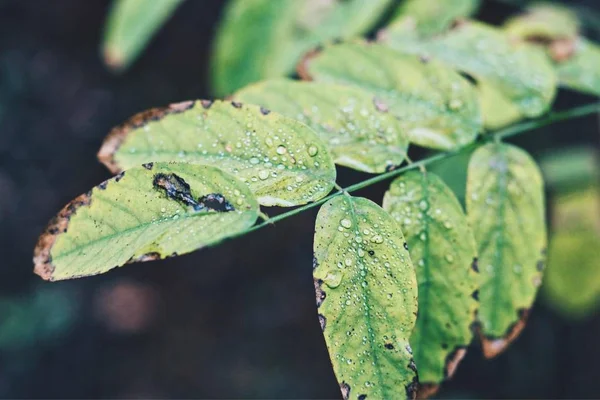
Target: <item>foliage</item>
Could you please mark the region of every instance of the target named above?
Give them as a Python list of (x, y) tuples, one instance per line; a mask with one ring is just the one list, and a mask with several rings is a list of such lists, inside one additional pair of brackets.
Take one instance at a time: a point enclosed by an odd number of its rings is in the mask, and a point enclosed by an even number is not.
[[(372, 28), (391, 1), (299, 1), (232, 0), (217, 36), (213, 68), (215, 90), (221, 94), (236, 92), (226, 101), (193, 100), (141, 113), (110, 132), (99, 153), (100, 160), (116, 175), (70, 203), (53, 219), (35, 247), (35, 271), (45, 279), (58, 280), (102, 273), (129, 262), (148, 261), (182, 254), (244, 234), (322, 204), (316, 223), (314, 249), (314, 280), (319, 318), (343, 398), (430, 396), (454, 372), (476, 332), (487, 358), (502, 352), (521, 332), (541, 282), (546, 253), (544, 182), (536, 163), (525, 151), (501, 141), (511, 136), (561, 120), (598, 112), (600, 104), (587, 105), (482, 135), (485, 128), (499, 127), (526, 118), (540, 117), (551, 109), (558, 85), (596, 94), (600, 89), (594, 62), (596, 47), (580, 35), (572, 18), (556, 10), (538, 7), (522, 18), (536, 23), (524, 26), (518, 16), (502, 28), (462, 19), (476, 11), (477, 1), (461, 1), (455, 8), (432, 1), (409, 1), (399, 8), (390, 25), (380, 31), (377, 44), (354, 37)], [(381, 206), (348, 193), (395, 176)], [(337, 185), (335, 164), (378, 175), (343, 189)], [(432, 150), (447, 151), (413, 163), (406, 155), (409, 143)], [(258, 206), (300, 207), (269, 219)], [(454, 175), (453, 188), (466, 203), (466, 213), (450, 188), (432, 171), (437, 168), (447, 178)], [(449, 174), (440, 163), (428, 171), (425, 167), (456, 155)], [(302, 81), (283, 79), (297, 65)], [(574, 46), (561, 53), (565, 38)], [(559, 27), (552, 27), (556, 20), (570, 21)], [(263, 78), (274, 78), (245, 87), (241, 87)], [(159, 19), (147, 19), (156, 28)]]

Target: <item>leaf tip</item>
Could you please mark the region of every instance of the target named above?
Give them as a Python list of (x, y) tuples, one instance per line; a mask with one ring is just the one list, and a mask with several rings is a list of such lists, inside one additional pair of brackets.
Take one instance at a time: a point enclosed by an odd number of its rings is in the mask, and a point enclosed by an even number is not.
[(521, 310), (519, 320), (510, 328), (505, 336), (501, 338), (491, 338), (485, 337), (480, 328), (479, 330), (479, 334), (482, 345), (482, 348), (485, 358), (490, 359), (494, 358), (503, 352), (520, 334), (524, 328), (529, 314), (529, 310)]

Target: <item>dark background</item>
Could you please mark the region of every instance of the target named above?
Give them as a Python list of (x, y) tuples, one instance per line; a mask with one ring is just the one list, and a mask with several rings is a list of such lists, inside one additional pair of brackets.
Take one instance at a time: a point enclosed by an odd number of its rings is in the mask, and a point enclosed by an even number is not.
[[(123, 75), (113, 75), (102, 66), (98, 51), (108, 0), (0, 0), (0, 397), (90, 398), (95, 397), (339, 398), (339, 393), (316, 316), (312, 276), (312, 237), (316, 209), (257, 232), (177, 259), (127, 266), (98, 277), (48, 284), (32, 274), (32, 248), (48, 220), (69, 200), (110, 176), (96, 160), (95, 154), (109, 129), (140, 110), (183, 100), (210, 97), (207, 71), (212, 37), (224, 3), (218, 0), (187, 0), (134, 65)], [(441, 395), (456, 398), (600, 398), (600, 314), (579, 322), (568, 322), (545, 305), (542, 298), (536, 303), (526, 330), (506, 353), (491, 361), (485, 361), (475, 344)], [(535, 155), (549, 149), (578, 144), (598, 146), (598, 121), (593, 116), (547, 127), (512, 140)], [(497, 24), (516, 8), (487, 0), (477, 18)], [(561, 91), (555, 107), (560, 110), (595, 100), (590, 97)], [(387, 184), (380, 184), (358, 193), (379, 202)], [(344, 186), (365, 176), (341, 168), (339, 183)], [(576, 2), (598, 8), (595, 0)]]

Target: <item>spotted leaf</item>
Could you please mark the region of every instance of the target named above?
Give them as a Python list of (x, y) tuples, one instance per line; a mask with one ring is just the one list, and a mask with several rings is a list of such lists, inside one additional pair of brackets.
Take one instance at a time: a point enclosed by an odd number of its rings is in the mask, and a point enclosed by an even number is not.
[(231, 0), (225, 10), (223, 20), (217, 32), (212, 61), (213, 88), (217, 95), (229, 94), (250, 83), (264, 79), (282, 77), (292, 73), (296, 64), (303, 54), (324, 41), (339, 38), (350, 38), (367, 32), (377, 21), (393, 0), (356, 0), (334, 1), (312, 0)]
[[(402, 53), (418, 54), (422, 56), (436, 59), (462, 72), (470, 75), (480, 84), (484, 84), (487, 91), (482, 97), (483, 116), (486, 127), (493, 128), (508, 124), (522, 118), (540, 116), (549, 109), (556, 93), (556, 75), (552, 66), (542, 51), (527, 43), (512, 40), (504, 31), (485, 24), (472, 21), (456, 24), (451, 30), (431, 38), (420, 38), (416, 29), (403, 21), (399, 21), (385, 29), (379, 36), (381, 41)], [(507, 104), (513, 104), (513, 110), (509, 113), (504, 110)], [(501, 111), (500, 116), (494, 114)]]
[(384, 197), (383, 206), (400, 225), (404, 233), (417, 275), (419, 299), (419, 314), (410, 340), (415, 362), (419, 369), (420, 397), (434, 393), (443, 380), (451, 377), (472, 339), (471, 325), (475, 322), (480, 277), (477, 268), (475, 239), (461, 206), (449, 187), (437, 176), (429, 172), (412, 171), (402, 175), (393, 182)]
[(230, 175), (212, 166), (178, 163), (152, 163), (131, 169), (97, 186), (88, 193), (78, 197), (61, 210), (51, 222), (40, 238), (34, 252), (35, 272), (47, 280), (59, 280), (99, 274), (131, 262), (153, 260), (190, 252), (219, 242), (225, 238), (236, 235), (253, 225), (258, 216), (258, 203), (246, 185)]
[(366, 172), (383, 172), (389, 167), (401, 164), (406, 156), (408, 140), (398, 120), (387, 112), (387, 105), (370, 93), (359, 88), (330, 83), (303, 82), (288, 80), (272, 80), (249, 86), (233, 96), (239, 100), (264, 106), (289, 117), (294, 118), (312, 127), (328, 146), (336, 163)]
[(153, 36), (169, 18), (183, 0), (115, 0), (108, 17), (102, 46), (104, 61), (112, 69), (121, 70), (127, 68), (140, 54)]
[(249, 186), (262, 205), (292, 206), (307, 203), (323, 197), (332, 189), (336, 174), (332, 158), (325, 146), (314, 131), (304, 124), (257, 106), (218, 101), (203, 101), (173, 104), (163, 109), (153, 109), (137, 115), (112, 131), (105, 141), (99, 153), (99, 159), (114, 173), (143, 163), (155, 161), (177, 161), (194, 162), (214, 165), (236, 176)]
[(480, 304), (478, 315), (484, 352), (487, 357), (492, 357), (504, 350), (509, 343), (516, 338), (524, 326), (527, 314), (534, 300), (541, 281), (546, 249), (545, 207), (542, 177), (538, 167), (528, 154), (516, 147), (507, 144), (495, 143), (482, 146), (474, 152), (468, 167), (466, 200), (468, 219), (473, 229), (479, 256), (479, 266), (483, 279), (479, 294)]
[(417, 308), (417, 292), (416, 277), (400, 228), (389, 214), (370, 200), (342, 195), (332, 199), (322, 206), (317, 216), (314, 246), (314, 277), (319, 320), (323, 331), (333, 366), (344, 398), (390, 398), (413, 397), (416, 391), (417, 375), (408, 339), (415, 323)]
[(299, 67), (301, 77), (319, 82), (334, 82), (358, 87), (368, 91), (382, 101), (392, 115), (398, 118), (410, 141), (421, 146), (439, 149), (454, 149), (472, 142), (481, 128), (481, 119), (477, 93), (468, 81), (452, 70), (435, 61), (430, 62), (412, 55), (403, 55), (382, 45), (371, 43), (352, 42), (325, 46), (322, 51), (314, 53), (303, 60)]

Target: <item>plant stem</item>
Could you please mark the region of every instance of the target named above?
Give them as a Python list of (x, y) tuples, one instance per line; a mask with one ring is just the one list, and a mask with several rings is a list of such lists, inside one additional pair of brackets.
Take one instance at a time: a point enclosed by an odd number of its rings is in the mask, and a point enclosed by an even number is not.
[(321, 205), (333, 198), (346, 192), (348, 193), (356, 191), (397, 176), (407, 171), (417, 168), (422, 168), (429, 164), (436, 162), (470, 150), (490, 141), (503, 139), (514, 136), (546, 126), (560, 121), (564, 121), (600, 112), (600, 102), (597, 102), (573, 108), (565, 111), (552, 113), (544, 117), (528, 121), (504, 128), (492, 133), (482, 135), (476, 142), (457, 150), (442, 152), (421, 160), (413, 162), (400, 168), (386, 172), (368, 179), (349, 186), (343, 189), (336, 184), (335, 185), (339, 190), (315, 202), (307, 204), (276, 216), (269, 218), (269, 220), (256, 225), (239, 234), (241, 235), (252, 232)]

